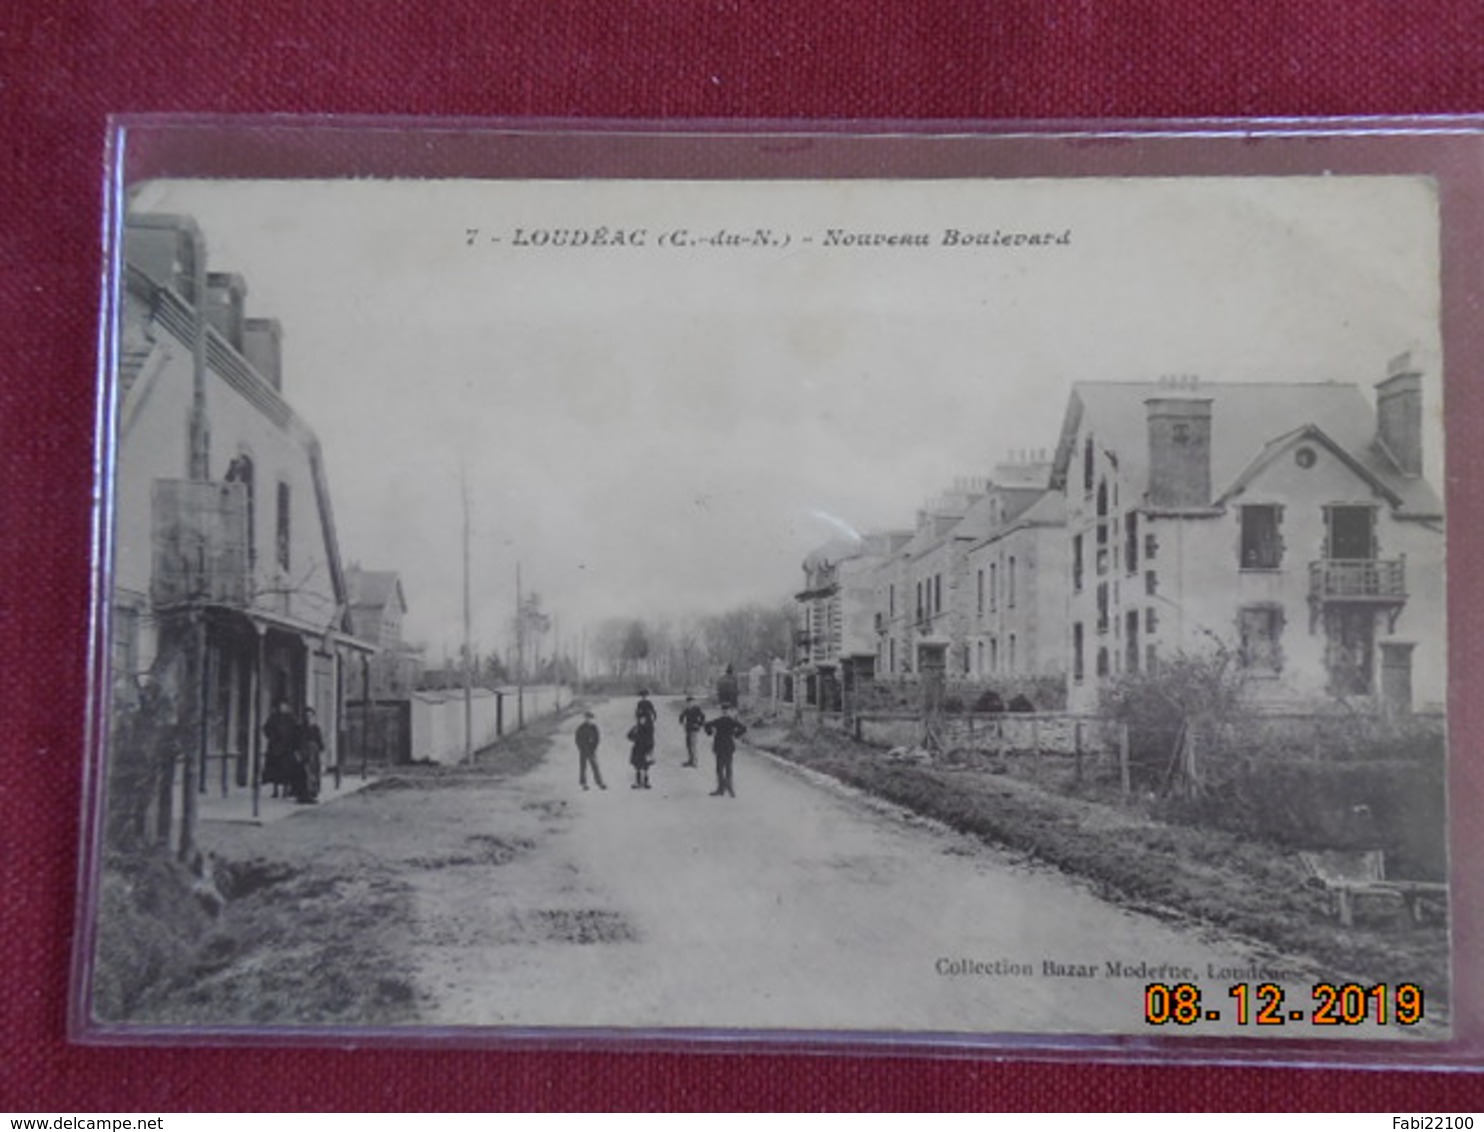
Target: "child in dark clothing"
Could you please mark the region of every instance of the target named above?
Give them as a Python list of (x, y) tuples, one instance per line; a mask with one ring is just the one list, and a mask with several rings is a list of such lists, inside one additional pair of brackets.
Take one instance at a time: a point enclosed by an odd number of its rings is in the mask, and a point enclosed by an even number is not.
[(650, 789), (649, 768), (653, 762), (652, 754), (654, 747), (654, 730), (652, 721), (643, 718), (631, 728), (627, 735), (632, 744), (630, 761), (635, 771), (635, 781), (631, 786), (635, 789)]

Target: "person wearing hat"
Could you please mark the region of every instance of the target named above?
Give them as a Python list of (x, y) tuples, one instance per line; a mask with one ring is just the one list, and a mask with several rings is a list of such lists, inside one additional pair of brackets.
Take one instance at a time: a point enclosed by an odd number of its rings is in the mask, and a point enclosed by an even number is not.
[(626, 735), (632, 744), (630, 761), (635, 771), (635, 781), (631, 786), (635, 789), (650, 789), (649, 768), (653, 763), (654, 737), (654, 729), (652, 718), (640, 718)]
[(648, 698), (649, 693), (647, 689), (639, 691), (639, 699), (635, 711), (636, 722), (641, 724), (648, 723), (652, 729), (656, 721), (657, 714), (653, 704)]
[(579, 754), (579, 779), (582, 790), (588, 790), (587, 775), (590, 768), (595, 784), (601, 789), (607, 790), (597, 763), (596, 754), (600, 739), (600, 734), (591, 711), (585, 711), (583, 721), (576, 730), (575, 739)]
[(704, 711), (695, 703), (693, 697), (687, 696), (685, 700), (686, 705), (679, 715), (679, 721), (684, 729), (687, 758), (682, 765), (693, 768), (698, 765), (696, 754), (697, 736), (707, 722)]
[(725, 795), (735, 797), (732, 778), (732, 766), (736, 739), (746, 732), (746, 727), (732, 715), (730, 709), (723, 708), (720, 716), (704, 725), (705, 733), (714, 736), (713, 743), (717, 780), (717, 789), (713, 791), (711, 796)]

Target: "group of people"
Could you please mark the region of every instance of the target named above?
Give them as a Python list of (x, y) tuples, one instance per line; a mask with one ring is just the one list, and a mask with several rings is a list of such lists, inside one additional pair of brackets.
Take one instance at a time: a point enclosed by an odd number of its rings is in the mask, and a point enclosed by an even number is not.
[(313, 708), (305, 708), (302, 719), (295, 718), (286, 702), (279, 701), (263, 728), (267, 743), (261, 782), (272, 787), (272, 797), (291, 798), (302, 804), (315, 804), (318, 800), (321, 782), (321, 762), (325, 744)]
[[(715, 719), (707, 720), (704, 712), (692, 697), (687, 696), (678, 720), (685, 734), (686, 759), (681, 766), (698, 767), (697, 746), (701, 732), (711, 737), (717, 784), (711, 795), (735, 797), (732, 768), (737, 739), (746, 732), (746, 728), (736, 716), (732, 705), (724, 703)], [(657, 713), (645, 690), (640, 692), (635, 709), (635, 721), (626, 736), (631, 745), (630, 762), (636, 776), (631, 789), (650, 789), (649, 771), (654, 764), (655, 734)], [(587, 790), (589, 771), (599, 789), (606, 789), (597, 762), (600, 733), (590, 710), (577, 728), (575, 737), (579, 755), (579, 782), (582, 789)]]

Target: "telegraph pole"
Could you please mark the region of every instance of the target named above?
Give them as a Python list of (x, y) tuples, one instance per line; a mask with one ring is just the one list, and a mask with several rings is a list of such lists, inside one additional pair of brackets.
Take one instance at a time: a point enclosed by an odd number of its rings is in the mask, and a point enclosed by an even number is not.
[(470, 517), (466, 474), (461, 466), (461, 486), (463, 521), (463, 625), (464, 679), (465, 762), (472, 762), (474, 753), (472, 729), (472, 670), (470, 594)]
[(516, 630), (517, 660), (516, 664), (517, 684), (517, 730), (524, 728), (523, 693), (525, 676), (524, 669), (524, 651), (525, 621), (522, 592), (521, 573), (521, 563), (516, 563), (516, 591), (517, 597)]

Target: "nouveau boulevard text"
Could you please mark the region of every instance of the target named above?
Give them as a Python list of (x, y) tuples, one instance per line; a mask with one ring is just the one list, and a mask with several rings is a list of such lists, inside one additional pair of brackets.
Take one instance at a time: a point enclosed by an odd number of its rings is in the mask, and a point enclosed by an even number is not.
[(948, 227), (926, 231), (862, 231), (830, 227), (817, 232), (799, 234), (771, 227), (702, 229), (681, 227), (664, 229), (600, 225), (591, 227), (517, 227), (499, 230), (464, 228), (465, 246), (496, 245), (525, 249), (584, 249), (593, 250), (654, 249), (676, 250), (699, 249), (759, 249), (784, 250), (798, 246), (845, 250), (949, 248), (1007, 249), (1068, 247), (1073, 241), (1073, 229), (1036, 231), (995, 228), (971, 229)]

